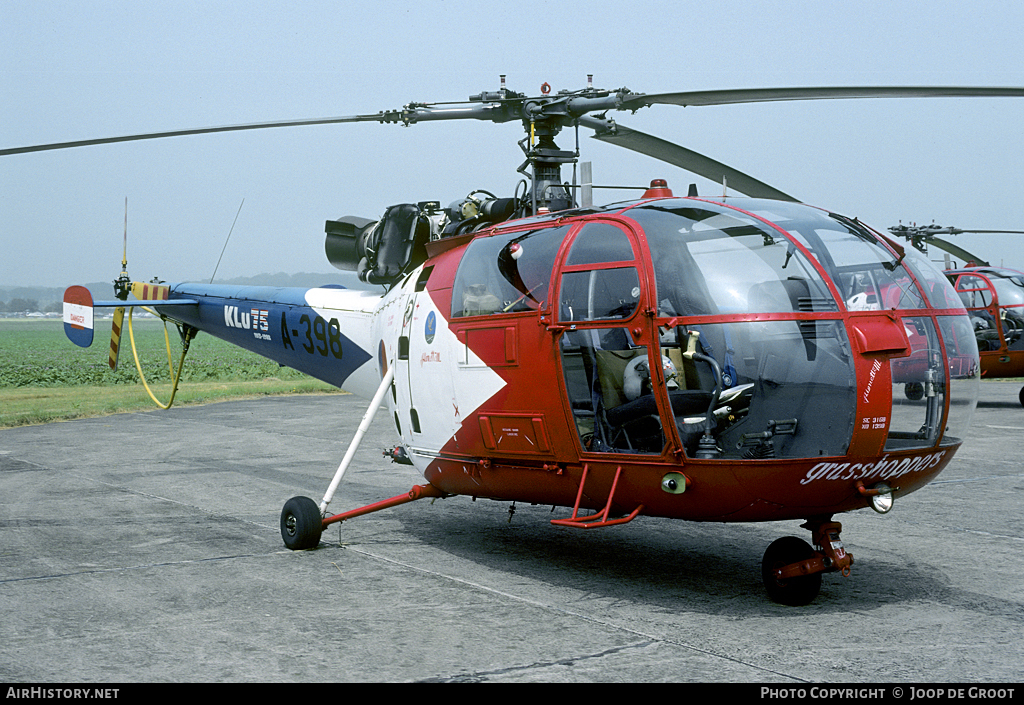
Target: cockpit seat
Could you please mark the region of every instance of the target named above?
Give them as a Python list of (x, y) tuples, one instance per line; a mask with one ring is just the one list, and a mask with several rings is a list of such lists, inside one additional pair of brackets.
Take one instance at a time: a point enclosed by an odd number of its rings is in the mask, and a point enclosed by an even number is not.
[[(669, 394), (674, 416), (698, 416), (706, 413), (712, 401), (713, 393), (697, 389), (698, 390), (671, 390)], [(607, 421), (614, 426), (621, 426), (637, 418), (658, 414), (655, 398), (653, 394), (647, 394), (615, 407), (607, 411)]]
[(810, 311), (814, 308), (807, 280), (798, 278), (788, 278), (783, 280), (772, 280), (761, 282), (752, 286), (748, 296), (748, 310), (757, 313)]

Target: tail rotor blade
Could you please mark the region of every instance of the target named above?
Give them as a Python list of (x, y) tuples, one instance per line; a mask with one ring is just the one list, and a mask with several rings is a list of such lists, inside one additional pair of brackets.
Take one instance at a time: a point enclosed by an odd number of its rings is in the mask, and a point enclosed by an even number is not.
[(116, 370), (118, 361), (120, 339), (125, 311), (125, 307), (116, 307), (113, 321), (108, 364), (111, 370)]

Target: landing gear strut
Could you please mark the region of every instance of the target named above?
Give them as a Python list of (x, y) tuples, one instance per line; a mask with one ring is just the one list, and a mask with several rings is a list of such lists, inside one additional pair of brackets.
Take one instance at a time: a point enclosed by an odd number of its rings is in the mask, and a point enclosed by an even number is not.
[(762, 562), (762, 578), (769, 597), (772, 601), (789, 606), (801, 606), (811, 603), (820, 591), (822, 573), (840, 571), (845, 576), (849, 575), (854, 556), (846, 552), (840, 539), (841, 523), (826, 520), (810, 520), (802, 526), (812, 532), (814, 547), (797, 537), (783, 537), (773, 542), (765, 552)]

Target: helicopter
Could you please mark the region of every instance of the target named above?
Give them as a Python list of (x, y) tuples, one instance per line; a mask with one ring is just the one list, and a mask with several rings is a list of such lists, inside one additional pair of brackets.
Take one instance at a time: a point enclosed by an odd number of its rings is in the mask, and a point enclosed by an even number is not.
[[(97, 301), (81, 286), (65, 293), (64, 323), (69, 339), (82, 346), (92, 343), (95, 308), (115, 308), (109, 364), (116, 365), (125, 312), (143, 306), (179, 328), (183, 356), (200, 330), (367, 398), (370, 404), (321, 501), (299, 496), (285, 502), (280, 518), (281, 538), (289, 550), (314, 549), (326, 526), (425, 498), (462, 496), (563, 507), (555, 526), (584, 530), (621, 526), (640, 516), (711, 522), (802, 521), (811, 541), (788, 535), (767, 546), (760, 574), (770, 600), (787, 605), (806, 605), (818, 596), (825, 571), (850, 575), (853, 557), (844, 547), (835, 515), (868, 507), (885, 514), (898, 499), (924, 486), (951, 463), (974, 411), (980, 374), (977, 341), (963, 303), (947, 279), (916, 251), (856, 219), (808, 205), (757, 179), (684, 147), (620, 124), (607, 115), (656, 105), (701, 106), (789, 100), (951, 96), (1022, 97), (1024, 88), (918, 87), (847, 87), (736, 89), (647, 94), (593, 87), (553, 93), (546, 82), (535, 96), (501, 87), (456, 103), (409, 103), (400, 109), (340, 117), (222, 126), (2, 149), (0, 156), (128, 141), (241, 130), (357, 122), (405, 125), (458, 118), (523, 125), (521, 179), (512, 197), (477, 190), (444, 206), (433, 200), (392, 205), (377, 219), (349, 216), (325, 221), (325, 255), (333, 265), (384, 291), (327, 287), (309, 289), (132, 281), (123, 262), (111, 301)], [(588, 163), (579, 164), (579, 130), (708, 178), (743, 196), (676, 196), (665, 179), (654, 178), (634, 200), (597, 206)], [(367, 427), (384, 405), (400, 441), (383, 456), (417, 469), (428, 482), (395, 497), (334, 515), (328, 509)], [(576, 131), (577, 149), (560, 149), (555, 140), (564, 128)], [(924, 391), (918, 400), (896, 391), (913, 383)], [(560, 172), (572, 165), (571, 183)]]
[[(989, 262), (937, 236), (956, 235), (966, 233), (993, 234), (997, 233), (1024, 234), (1022, 230), (978, 230), (944, 227), (933, 224), (922, 226), (899, 224), (888, 229), (895, 236), (902, 236), (924, 253), (930, 243), (964, 261), (962, 268), (954, 266), (947, 255), (944, 271), (966, 307), (978, 344), (982, 378), (1024, 378), (1024, 273), (1010, 268), (992, 266)], [(1024, 385), (1019, 393), (1019, 401), (1024, 407)], [(920, 393), (916, 388), (907, 388), (908, 395)]]

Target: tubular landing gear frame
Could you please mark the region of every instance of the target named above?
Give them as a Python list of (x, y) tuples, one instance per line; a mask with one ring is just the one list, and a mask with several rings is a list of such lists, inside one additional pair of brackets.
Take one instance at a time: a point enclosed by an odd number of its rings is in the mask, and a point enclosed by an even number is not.
[(367, 409), (353, 439), (320, 505), (308, 497), (299, 496), (291, 498), (283, 507), (280, 520), (281, 535), (286, 547), (292, 550), (303, 550), (318, 547), (323, 528), (331, 524), (428, 497), (435, 498), (448, 496), (432, 485), (415, 485), (407, 493), (353, 510), (327, 517), (327, 508), (354, 456), (355, 452), (394, 378), (394, 366), (389, 364), (376, 393)]
[(318, 547), (322, 532), (327, 526), (360, 516), (425, 498), (442, 498), (447, 496), (431, 484), (414, 486), (405, 494), (332, 516), (323, 517), (317, 504), (311, 498), (299, 496), (291, 499), (284, 506), (281, 516), (281, 533), (286, 547), (292, 550), (303, 550)]

